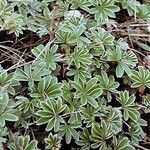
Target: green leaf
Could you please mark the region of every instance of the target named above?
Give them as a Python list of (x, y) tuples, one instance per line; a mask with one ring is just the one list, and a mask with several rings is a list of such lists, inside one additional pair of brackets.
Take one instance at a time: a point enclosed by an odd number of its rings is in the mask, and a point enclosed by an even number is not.
[(49, 69), (55, 70), (56, 68), (56, 66), (57, 62), (61, 62), (62, 60), (62, 56), (64, 56), (59, 53), (56, 53), (58, 48), (58, 45), (54, 44), (54, 45), (50, 47), (50, 43), (46, 43), (48, 44), (44, 47), (43, 45), (38, 45), (36, 48), (32, 49), (32, 53), (36, 56), (37, 62), (43, 62), (45, 67)]
[(135, 150), (135, 148), (130, 144), (130, 140), (126, 137), (116, 139), (118, 138), (114, 137), (113, 141), (114, 145), (114, 150)]
[(146, 45), (148, 44), (140, 43), (139, 42), (137, 43), (138, 45), (139, 46), (143, 49), (147, 51), (150, 51), (150, 46)]
[(134, 52), (121, 49), (121, 47), (117, 46), (115, 47), (117, 48), (108, 52), (108, 61), (112, 61), (117, 63), (118, 64), (116, 68), (116, 73), (117, 77), (122, 77), (124, 73), (125, 71), (129, 77), (131, 74), (131, 69), (135, 67), (138, 61), (137, 57), (134, 53)]
[(133, 70), (131, 76), (130, 77), (133, 83), (133, 84), (130, 86), (134, 88), (141, 87), (146, 87), (150, 89), (150, 71), (149, 70), (144, 68), (145, 67), (140, 66), (139, 65), (138, 70), (139, 71)]
[(67, 56), (66, 60), (67, 59), (69, 65), (74, 65), (79, 69), (80, 67), (85, 69), (89, 67), (92, 62), (92, 56), (86, 49), (82, 48), (82, 49), (77, 48), (73, 50), (75, 51), (74, 52), (68, 56)]
[(104, 0), (106, 1), (100, 0), (95, 0), (91, 1), (91, 2), (94, 7), (91, 8), (89, 12), (90, 13), (95, 15), (95, 20), (100, 21), (104, 21), (110, 17), (113, 18), (115, 18), (115, 12), (119, 11), (119, 7), (114, 4), (114, 1), (110, 0)]
[(56, 98), (60, 96), (61, 96), (61, 89), (63, 85), (61, 84), (63, 83), (58, 83), (57, 78), (50, 76), (45, 76), (38, 84), (38, 86), (36, 87), (34, 92), (32, 93), (31, 94), (32, 97), (44, 99), (51, 98)]
[(101, 124), (95, 123), (92, 127), (92, 132), (91, 139), (94, 143), (90, 146), (92, 146), (92, 148), (96, 148), (103, 149), (103, 148), (107, 149), (107, 145), (106, 140), (112, 137), (114, 133), (110, 125), (108, 124), (104, 121), (103, 120)]
[(98, 87), (97, 82), (97, 78), (91, 78), (87, 83), (79, 82), (73, 82), (72, 85), (76, 90), (76, 97), (79, 98), (80, 98), (82, 105), (86, 105), (88, 103), (94, 107), (96, 107), (94, 108), (98, 107), (98, 102), (97, 104), (96, 98), (97, 98), (102, 94), (102, 90)]
[[(47, 124), (46, 130), (49, 131), (53, 129), (53, 127), (56, 133), (59, 129), (60, 123), (65, 121), (63, 119), (61, 116), (61, 112), (62, 114), (66, 108), (67, 105), (61, 103), (63, 102), (60, 100), (55, 101), (55, 100), (50, 99), (44, 102), (41, 102), (41, 104), (42, 110), (39, 110), (36, 114), (40, 117), (37, 121), (37, 125)], [(56, 115), (57, 113), (57, 117)]]
[(129, 118), (132, 119), (133, 122), (136, 122), (140, 116), (140, 114), (137, 107), (136, 106), (134, 102), (135, 100), (135, 95), (132, 95), (130, 96), (128, 91), (121, 91), (121, 93), (120, 93), (118, 98), (117, 99), (120, 103), (122, 106), (121, 106), (123, 111), (123, 115), (126, 122)]
[(46, 139), (45, 137), (45, 141), (47, 145), (46, 148), (47, 149), (60, 149), (61, 147), (61, 137), (58, 136), (58, 134), (53, 135), (51, 132)]
[(18, 119), (19, 118), (15, 115), (10, 113), (5, 112), (7, 113), (2, 114), (1, 118), (2, 116), (5, 120), (10, 121), (17, 121)]

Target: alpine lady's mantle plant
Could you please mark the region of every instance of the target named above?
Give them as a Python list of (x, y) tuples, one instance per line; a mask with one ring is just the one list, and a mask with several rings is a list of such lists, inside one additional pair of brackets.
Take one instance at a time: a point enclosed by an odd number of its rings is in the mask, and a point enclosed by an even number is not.
[[(5, 69), (5, 63), (2, 63), (0, 69), (0, 149), (5, 146), (11, 150), (38, 150), (36, 149), (58, 150), (64, 147), (73, 150), (89, 150), (93, 149), (106, 150), (128, 150), (145, 149), (150, 146), (149, 142), (145, 143), (145, 139), (149, 139), (149, 118), (148, 114), (150, 111), (150, 71), (147, 66), (142, 60), (149, 55), (149, 36), (147, 28), (147, 22), (150, 18), (150, 5), (141, 1), (135, 0), (0, 0), (0, 26), (1, 32), (6, 31), (17, 38), (17, 42), (29, 32), (36, 37), (40, 38), (42, 42), (38, 44), (34, 43), (31, 48), (22, 53), (23, 48), (15, 51), (11, 50), (14, 55), (17, 51), (19, 55), (22, 54), (21, 58), (31, 57), (28, 61), (32, 58), (32, 62), (17, 63), (16, 67)], [(6, 61), (1, 59), (1, 54), (0, 62)], [(32, 42), (32, 37), (29, 42)]]

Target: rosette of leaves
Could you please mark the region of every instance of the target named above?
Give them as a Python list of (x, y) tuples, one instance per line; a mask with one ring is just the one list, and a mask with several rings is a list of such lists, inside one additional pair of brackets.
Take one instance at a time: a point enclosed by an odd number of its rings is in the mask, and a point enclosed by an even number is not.
[(95, 108), (99, 107), (98, 106), (98, 104), (96, 98), (97, 98), (102, 94), (102, 90), (101, 89), (98, 85), (97, 83), (98, 79), (96, 78), (92, 78), (87, 82), (86, 83), (81, 81), (82, 82), (78, 82), (76, 81), (72, 82), (72, 85), (75, 90), (76, 88), (76, 92), (75, 97), (80, 99), (82, 104), (82, 105), (86, 105), (87, 103), (94, 107)]
[(68, 145), (71, 141), (72, 140), (72, 136), (76, 141), (79, 139), (79, 135), (77, 131), (75, 131), (79, 128), (81, 128), (81, 123), (77, 122), (66, 122), (68, 123), (65, 122), (61, 125), (60, 126), (59, 130), (58, 135), (61, 137), (65, 136), (65, 140)]
[(94, 7), (91, 8), (89, 12), (90, 14), (94, 14), (95, 18), (95, 20), (102, 22), (105, 22), (108, 18), (109, 20), (109, 17), (113, 18), (117, 17), (114, 15), (116, 14), (114, 13), (119, 11), (119, 7), (115, 5), (115, 1), (113, 0), (92, 0), (91, 3)]
[(15, 73), (15, 77), (14, 75), (15, 80), (20, 81), (27, 81), (30, 89), (31, 88), (34, 86), (34, 82), (37, 81), (41, 81), (42, 77), (50, 73), (49, 72), (49, 71), (43, 67), (40, 67), (36, 66), (36, 67), (32, 65), (28, 65), (28, 64), (24, 66), (24, 69), (17, 69)]
[(62, 138), (58, 136), (58, 134), (53, 135), (51, 132), (46, 139), (45, 137), (45, 143), (47, 144), (46, 149), (51, 150), (59, 150), (61, 147), (61, 142)]
[(14, 74), (13, 73), (9, 73), (9, 74), (6, 72), (3, 73), (3, 71), (0, 75), (0, 90), (2, 91), (6, 91), (11, 94), (15, 94), (15, 87), (19, 85), (19, 81), (18, 83), (14, 78)]
[(142, 94), (143, 94), (146, 87), (150, 89), (150, 72), (149, 70), (144, 68), (145, 67), (140, 66), (139, 68), (138, 66), (138, 71), (134, 70), (133, 70), (131, 75), (130, 77), (132, 82), (133, 82), (131, 86), (133, 88), (139, 88), (139, 92)]
[(58, 45), (54, 44), (54, 45), (50, 47), (51, 43), (50, 42), (45, 45), (47, 46), (45, 46), (41, 44), (36, 47), (37, 48), (32, 49), (32, 52), (35, 56), (37, 60), (37, 63), (42, 62), (44, 65), (44, 67), (52, 70), (55, 70), (57, 66), (57, 62), (63, 61), (62, 60), (62, 56), (64, 56), (59, 53), (57, 53), (58, 47)]
[(41, 108), (43, 108), (36, 113), (39, 117), (39, 119), (37, 121), (37, 125), (47, 124), (46, 129), (46, 131), (50, 131), (54, 128), (55, 133), (56, 132), (60, 130), (60, 123), (64, 123), (65, 122), (62, 116), (63, 113), (67, 106), (66, 104), (63, 104), (61, 99), (57, 100), (49, 99), (45, 101), (42, 101), (41, 104)]
[(83, 129), (82, 133), (80, 130), (79, 133), (79, 139), (80, 140), (76, 141), (77, 145), (82, 146), (80, 150), (90, 150), (91, 146), (91, 143), (90, 134), (87, 128), (83, 128)]
[(83, 68), (85, 69), (89, 67), (92, 63), (92, 56), (89, 52), (89, 51), (84, 48), (75, 48), (73, 53), (72, 53), (66, 57), (68, 65), (71, 66), (69, 65), (74, 65), (78, 68)]
[(114, 132), (111, 127), (109, 123), (108, 125), (105, 121), (103, 121), (99, 124), (100, 123), (95, 123), (92, 127), (91, 136), (91, 140), (95, 143), (91, 144), (91, 147), (94, 149), (99, 148), (101, 150), (106, 150), (111, 147), (110, 146), (110, 145), (107, 144), (107, 140), (113, 137), (114, 133)]
[(38, 142), (35, 140), (30, 140), (30, 136), (29, 135), (25, 136), (17, 136), (17, 134), (15, 135), (14, 136), (11, 143), (9, 145), (9, 149), (12, 150), (17, 150), (21, 149), (26, 150), (38, 150), (37, 145)]
[(39, 82), (36, 88), (35, 86), (32, 94), (31, 92), (31, 97), (37, 98), (41, 98), (43, 100), (50, 98), (56, 98), (60, 96), (61, 96), (61, 89), (63, 85), (62, 83), (58, 83), (58, 81), (56, 77), (53, 77), (49, 75), (47, 76), (46, 76), (40, 81)]
[(6, 122), (6, 121), (10, 121), (14, 122), (18, 120), (18, 116), (14, 114), (16, 113), (15, 109), (13, 109), (14, 107), (13, 102), (12, 104), (10, 100), (7, 92), (2, 92), (4, 93), (0, 93), (0, 127), (4, 127)]
[(89, 32), (85, 32), (86, 36), (91, 40), (91, 43), (89, 44), (91, 48), (93, 48), (94, 53), (96, 51), (100, 53), (103, 53), (106, 47), (107, 48), (113, 45), (114, 45), (114, 36), (113, 36), (103, 28), (99, 27), (100, 28), (96, 27), (98, 28), (93, 28), (89, 29)]
[(117, 89), (118, 88), (120, 84), (119, 83), (115, 81), (115, 79), (113, 75), (111, 75), (108, 77), (107, 73), (104, 71), (101, 72), (101, 76), (99, 75), (97, 76), (99, 83), (100, 88), (103, 90), (103, 95), (106, 95), (107, 97), (108, 102), (110, 102), (112, 98), (111, 95), (111, 93), (117, 93), (118, 92)]
[(118, 64), (116, 68), (116, 76), (118, 77), (122, 77), (125, 71), (128, 75), (131, 75), (131, 69), (135, 67), (138, 61), (138, 60), (135, 54), (133, 53), (135, 52), (122, 50), (119, 46), (116, 46), (116, 49), (115, 49), (108, 51), (108, 61), (116, 62)]
[(114, 150), (135, 150), (135, 148), (131, 145), (131, 141), (126, 137), (120, 137), (118, 138), (114, 137), (113, 140)]
[(118, 100), (121, 105), (121, 109), (123, 110), (123, 116), (126, 122), (129, 118), (134, 122), (135, 122), (140, 118), (140, 114), (138, 110), (139, 109), (136, 105), (135, 102), (135, 98), (136, 98), (134, 94), (133, 94), (130, 96), (128, 91), (124, 90), (126, 91), (122, 91), (119, 93), (119, 97), (117, 97), (117, 102)]

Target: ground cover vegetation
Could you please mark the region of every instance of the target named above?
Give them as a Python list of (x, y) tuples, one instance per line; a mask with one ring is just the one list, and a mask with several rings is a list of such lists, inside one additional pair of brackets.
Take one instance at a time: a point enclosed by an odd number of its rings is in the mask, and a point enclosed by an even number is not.
[(150, 150), (150, 0), (0, 0), (0, 150), (57, 150), (61, 149), (70, 150), (90, 150), (94, 149), (105, 150)]

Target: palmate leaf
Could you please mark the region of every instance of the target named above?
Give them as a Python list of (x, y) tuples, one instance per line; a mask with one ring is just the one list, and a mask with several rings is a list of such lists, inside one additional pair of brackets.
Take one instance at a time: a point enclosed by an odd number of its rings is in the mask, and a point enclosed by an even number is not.
[[(137, 1), (131, 0), (123, 0), (122, 5), (123, 8), (126, 9), (127, 9), (129, 16), (136, 15), (138, 12), (138, 5), (139, 5), (141, 4)], [(133, 6), (133, 4), (134, 4), (134, 5)]]
[(78, 122), (75, 123), (75, 122), (71, 123), (65, 123), (61, 125), (60, 126), (58, 135), (62, 137), (65, 136), (66, 143), (69, 144), (71, 141), (72, 137), (77, 141), (79, 139), (79, 135), (77, 131), (76, 130), (77, 128), (81, 128), (81, 124)]
[(116, 43), (122, 50), (126, 50), (129, 49), (129, 45), (126, 41), (125, 39), (121, 38), (119, 38), (116, 42)]
[(149, 19), (150, 17), (150, 5), (142, 4), (144, 5), (139, 5), (137, 9), (138, 9), (138, 10), (137, 14), (138, 18), (143, 19)]
[(70, 68), (70, 69), (67, 73), (68, 76), (74, 76), (74, 80), (78, 82), (78, 81), (82, 81), (85, 82), (87, 78), (88, 79), (91, 78), (91, 75), (89, 67), (88, 69), (80, 68), (78, 69), (77, 67), (76, 69)]
[(0, 21), (3, 17), (3, 20), (7, 15), (11, 15), (13, 9), (12, 9), (11, 5), (8, 4), (7, 0), (1, 0), (0, 3)]
[(96, 28), (90, 28), (89, 32), (85, 32), (86, 36), (91, 40), (91, 43), (89, 44), (91, 48), (96, 49), (98, 51), (100, 51), (101, 48), (104, 52), (105, 48), (106, 46), (106, 48), (111, 46), (114, 45), (114, 37), (108, 32), (103, 28), (98, 27)]
[(146, 94), (148, 95), (144, 95), (142, 98), (142, 104), (146, 107), (144, 111), (146, 112), (150, 112), (150, 94)]
[(15, 13), (11, 13), (11, 15), (9, 15), (5, 16), (4, 22), (2, 27), (1, 30), (5, 30), (3, 29), (8, 30), (9, 30), (10, 35), (11, 33), (15, 33), (15, 34), (18, 38), (19, 34), (23, 34), (23, 30), (25, 29), (24, 24), (22, 17), (22, 15), (14, 12)]
[(118, 98), (116, 99), (120, 102), (121, 106), (121, 107), (123, 111), (123, 116), (126, 122), (129, 118), (133, 121), (134, 122), (135, 122), (139, 119), (140, 115), (140, 114), (138, 110), (139, 108), (135, 105), (134, 101), (135, 103), (135, 96), (134, 94), (130, 96), (128, 91), (121, 91), (121, 93), (120, 93)]
[(86, 128), (88, 128), (92, 126), (96, 121), (95, 122), (97, 116), (99, 119), (100, 116), (99, 111), (99, 107), (97, 108), (95, 108), (89, 105), (85, 106), (87, 107), (82, 107), (80, 108), (82, 119), (83, 117), (83, 121), (86, 125)]
[(61, 30), (56, 33), (56, 38), (55, 43), (60, 43), (65, 44), (63, 43), (67, 44), (66, 43), (70, 44), (69, 40), (70, 42), (73, 38), (73, 35), (71, 33), (67, 32), (62, 32)]
[(115, 137), (114, 136), (113, 141), (114, 149), (112, 150), (135, 150), (135, 148), (129, 143), (131, 143), (130, 140), (126, 137), (119, 137), (118, 139)]
[(64, 104), (63, 105), (62, 100), (56, 100), (56, 101), (52, 99), (48, 99), (47, 101), (41, 102), (41, 106), (42, 110), (39, 110), (36, 114), (40, 117), (37, 121), (37, 125), (47, 124), (46, 129), (46, 131), (49, 131), (53, 129), (53, 127), (55, 132), (59, 131), (60, 127), (60, 123), (64, 123), (64, 120), (61, 115), (66, 108), (67, 105)]
[(25, 136), (15, 136), (15, 139), (13, 139), (14, 141), (9, 144), (9, 149), (12, 150), (17, 150), (21, 149), (26, 150), (38, 150), (37, 145), (38, 142), (35, 140), (30, 140), (30, 139), (29, 135)]
[(38, 99), (31, 99), (31, 100), (26, 97), (22, 96), (18, 96), (14, 98), (17, 99), (16, 106), (17, 104), (18, 109), (24, 113), (31, 113), (31, 114), (35, 112), (35, 108), (38, 108), (38, 105), (40, 100)]
[(47, 145), (46, 148), (46, 149), (55, 150), (59, 150), (61, 147), (61, 139), (62, 141), (61, 137), (58, 136), (58, 134), (53, 135), (51, 132), (46, 139), (45, 137), (45, 141)]
[(91, 2), (94, 7), (90, 9), (89, 13), (94, 14), (95, 16), (95, 20), (103, 22), (102, 21), (108, 20), (106, 19), (110, 18), (108, 17), (115, 18), (115, 12), (118, 12), (119, 11), (119, 7), (114, 4), (115, 1), (113, 0), (92, 0)]
[(107, 150), (108, 148), (108, 146), (106, 140), (110, 139), (114, 134), (114, 132), (111, 127), (109, 123), (108, 125), (105, 121), (102, 121), (101, 124), (95, 123), (92, 128), (91, 139), (94, 143), (90, 146), (94, 149), (99, 148), (99, 150), (105, 150), (103, 149)]
[(49, 98), (56, 98), (60, 96), (61, 96), (61, 89), (63, 85), (62, 83), (58, 83), (58, 81), (56, 77), (49, 76), (45, 76), (38, 84), (37, 88), (36, 86), (33, 92), (32, 94), (31, 92), (31, 96), (35, 98), (41, 98), (43, 100)]
[(150, 89), (150, 71), (149, 70), (144, 68), (145, 67), (140, 66), (139, 65), (138, 70), (139, 71), (133, 70), (131, 76), (130, 77), (133, 83), (132, 83), (131, 87), (135, 88), (140, 87), (144, 87), (142, 88), (146, 87)]
[(108, 102), (112, 101), (111, 100), (111, 93), (109, 92), (117, 93), (118, 92), (117, 89), (118, 88), (120, 84), (119, 83), (115, 81), (115, 79), (113, 75), (111, 75), (108, 77), (107, 73), (104, 71), (101, 72), (101, 76), (99, 75), (97, 76), (99, 83), (100, 88), (103, 90), (103, 94), (106, 95), (107, 95)]
[(91, 144), (90, 143), (91, 139), (90, 138), (90, 134), (87, 128), (85, 128), (84, 127), (83, 132), (80, 132), (79, 130), (79, 139), (80, 140), (76, 141), (77, 145), (81, 146), (83, 147), (79, 150), (90, 150)]
[(110, 124), (110, 125), (112, 129), (115, 133), (115, 134), (119, 133), (122, 129), (122, 124), (123, 126), (122, 119), (122, 115), (120, 110), (119, 109), (110, 107), (109, 109), (108, 107), (108, 113), (105, 113), (103, 117), (105, 117), (102, 119), (104, 119), (106, 123)]
[(90, 0), (71, 0), (70, 4), (71, 2), (71, 9), (75, 9), (80, 8), (84, 10), (89, 11), (89, 8), (87, 8), (91, 6)]
[(64, 85), (62, 91), (62, 95), (63, 99), (67, 104), (66, 113), (67, 111), (70, 117), (68, 121), (69, 122), (81, 122), (81, 115), (79, 111), (79, 109), (81, 106), (81, 102), (76, 99), (71, 91), (72, 89), (71, 84), (65, 81), (64, 80), (63, 85)]
[(71, 37), (67, 39), (67, 42), (70, 44), (77, 45), (77, 47), (81, 47), (80, 48), (90, 43), (90, 40), (86, 37), (81, 35), (85, 32), (86, 28), (85, 26), (86, 20), (82, 19), (78, 19), (74, 17), (71, 18), (66, 20), (66, 21), (63, 25), (62, 23), (62, 27), (59, 29), (63, 32), (70, 33), (71, 35)]
[(131, 141), (134, 143), (139, 143), (139, 142), (142, 138), (141, 139), (142, 134), (141, 131), (140, 126), (133, 124), (131, 124), (129, 130), (129, 134), (131, 138)]
[(74, 97), (80, 98), (82, 105), (86, 105), (88, 103), (95, 108), (99, 107), (98, 106), (98, 102), (97, 104), (96, 98), (98, 98), (102, 93), (102, 92), (101, 88), (98, 87), (97, 82), (97, 78), (91, 78), (87, 83), (81, 82), (72, 82), (72, 86), (76, 89), (76, 96)]
[(108, 61), (110, 61), (117, 62), (118, 66), (117, 64), (116, 71), (116, 76), (118, 77), (122, 77), (125, 71), (128, 75), (131, 75), (131, 69), (135, 67), (138, 61), (138, 60), (135, 54), (133, 53), (135, 52), (123, 50), (118, 46), (116, 46), (116, 49), (114, 49), (108, 52)]
[(13, 73), (9, 73), (9, 74), (6, 72), (2, 73), (0, 75), (0, 90), (2, 91), (6, 91), (11, 94), (15, 94), (15, 90), (14, 87), (19, 85), (19, 81), (18, 83), (14, 78), (14, 74)]
[(140, 118), (139, 118), (135, 124), (135, 122), (131, 122), (130, 124), (129, 133), (132, 143), (139, 144), (139, 142), (143, 140), (146, 135), (147, 134), (143, 131), (142, 126), (147, 126), (147, 122), (144, 120)]
[(44, 66), (40, 68), (37, 66), (36, 67), (31, 65), (25, 65), (23, 70), (21, 69), (17, 69), (15, 73), (15, 80), (20, 81), (27, 81), (30, 88), (34, 86), (34, 81), (39, 81), (43, 78), (41, 77), (44, 76), (50, 73), (49, 72), (49, 71), (44, 68)]
[(36, 56), (38, 62), (41, 61), (39, 62), (43, 62), (45, 67), (54, 70), (56, 69), (56, 66), (57, 62), (63, 61), (62, 60), (62, 55), (59, 53), (57, 53), (58, 47), (58, 45), (54, 45), (51, 47), (50, 48), (50, 43), (46, 43), (48, 44), (44, 47), (43, 45), (38, 45), (36, 48), (32, 49), (32, 53)]
[(84, 48), (80, 49), (82, 48), (75, 48), (73, 53), (67, 56), (66, 58), (69, 66), (71, 65), (75, 65), (79, 70), (80, 66), (81, 68), (85, 68), (85, 69), (89, 67), (92, 62), (92, 56), (89, 52), (89, 51)]
[(15, 106), (11, 105), (9, 97), (7, 92), (3, 92), (0, 97), (0, 126), (3, 127), (5, 126), (6, 121), (9, 121), (14, 122), (18, 120), (18, 116), (16, 115), (15, 114), (15, 110), (12, 108)]

